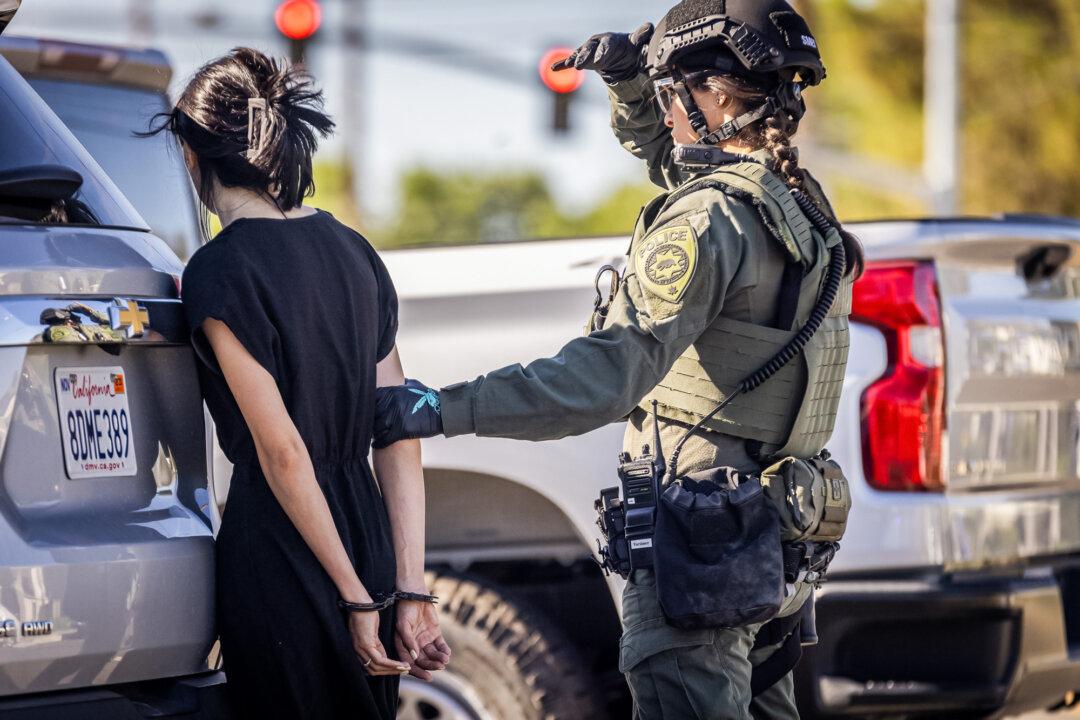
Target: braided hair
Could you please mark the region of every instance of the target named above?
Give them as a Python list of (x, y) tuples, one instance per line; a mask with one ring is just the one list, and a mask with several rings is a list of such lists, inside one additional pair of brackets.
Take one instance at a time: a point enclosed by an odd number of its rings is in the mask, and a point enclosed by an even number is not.
[[(780, 110), (748, 126), (731, 140), (741, 144), (766, 150), (771, 154), (775, 171), (789, 188), (805, 190), (806, 174), (799, 164), (798, 150), (791, 145), (791, 139), (798, 132), (799, 122), (784, 110)], [(736, 115), (764, 103), (775, 89), (775, 82), (756, 81), (742, 76), (732, 75), (707, 74), (691, 83), (695, 88), (721, 93), (731, 98), (735, 105), (731, 111)], [(846, 254), (848, 273), (856, 279), (861, 276), (864, 266), (864, 257), (861, 244), (855, 236), (843, 228), (832, 214), (829, 208), (821, 208), (819, 199), (807, 191), (807, 196), (832, 220), (840, 233)]]

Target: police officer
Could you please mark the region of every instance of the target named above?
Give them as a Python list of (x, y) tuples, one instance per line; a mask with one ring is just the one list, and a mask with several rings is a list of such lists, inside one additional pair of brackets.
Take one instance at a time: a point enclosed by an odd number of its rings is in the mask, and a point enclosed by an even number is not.
[[(818, 184), (800, 165), (790, 141), (804, 112), (802, 89), (821, 82), (825, 74), (813, 35), (802, 18), (783, 0), (683, 0), (654, 28), (647, 24), (631, 35), (608, 33), (590, 38), (566, 63), (597, 71), (608, 85), (615, 135), (626, 149), (646, 162), (652, 180), (666, 190), (643, 209), (628, 252), (626, 270), (609, 305), (593, 316), (587, 335), (570, 341), (555, 357), (501, 369), (436, 392), (415, 381), (380, 392), (376, 443), (441, 434), (544, 440), (585, 433), (621, 418), (628, 418), (624, 449), (633, 454), (652, 438), (651, 402), (658, 401), (662, 445), (668, 449), (808, 322), (836, 250), (793, 198), (800, 191), (834, 224), (832, 211)], [(789, 662), (753, 693), (752, 680), (790, 640), (785, 633), (763, 633), (761, 624), (727, 629), (681, 630), (664, 623), (651, 570), (635, 569), (624, 591), (620, 666), (633, 692), (636, 718), (797, 718)], [(828, 235), (842, 244), (848, 273), (823, 323), (802, 354), (755, 391), (736, 398), (689, 439), (678, 458), (678, 475), (724, 465), (756, 474), (771, 457), (809, 457), (821, 450), (831, 435), (847, 356), (850, 282), (861, 271), (862, 255), (856, 239), (844, 232)], [(808, 584), (792, 583), (779, 615), (793, 617), (812, 592)]]

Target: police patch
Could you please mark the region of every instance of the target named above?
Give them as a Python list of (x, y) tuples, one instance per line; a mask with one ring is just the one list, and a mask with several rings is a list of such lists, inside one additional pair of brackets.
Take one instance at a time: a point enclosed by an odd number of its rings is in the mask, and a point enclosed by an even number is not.
[(637, 249), (635, 257), (635, 269), (640, 283), (652, 293), (670, 302), (679, 302), (693, 277), (697, 262), (697, 238), (692, 228), (688, 224), (663, 229), (646, 238)]

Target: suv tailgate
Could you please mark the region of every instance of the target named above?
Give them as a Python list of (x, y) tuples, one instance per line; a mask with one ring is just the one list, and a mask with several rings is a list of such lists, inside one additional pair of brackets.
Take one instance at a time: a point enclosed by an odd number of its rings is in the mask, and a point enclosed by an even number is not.
[[(0, 231), (0, 696), (184, 675), (203, 671), (213, 635), (213, 542), (209, 513), (206, 437), (194, 358), (173, 276), (182, 268), (155, 237), (143, 232), (59, 227), (1, 226)], [(139, 337), (119, 337), (106, 318), (121, 305), (136, 309), (148, 323)], [(48, 342), (49, 318), (64, 317), (71, 314), (73, 323), (56, 323), (62, 342)]]

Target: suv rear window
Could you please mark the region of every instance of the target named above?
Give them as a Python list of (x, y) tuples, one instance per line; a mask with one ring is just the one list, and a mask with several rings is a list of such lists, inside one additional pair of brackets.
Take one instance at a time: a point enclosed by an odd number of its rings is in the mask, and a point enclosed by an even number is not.
[(78, 172), (83, 178), (82, 186), (72, 199), (82, 209), (77, 222), (149, 230), (145, 222), (65, 126), (10, 65), (5, 59), (0, 59), (0, 171), (14, 171), (21, 167), (46, 164), (60, 165)]
[(137, 137), (134, 132), (147, 130), (154, 114), (171, 109), (163, 92), (82, 82), (29, 77), (29, 83), (56, 113), (107, 173), (150, 226), (153, 232), (162, 239), (182, 258), (199, 247), (201, 234), (193, 195), (180, 148), (169, 132), (147, 138)]

